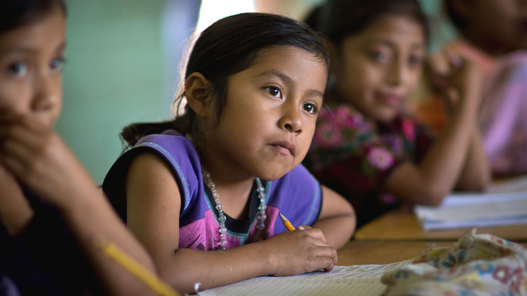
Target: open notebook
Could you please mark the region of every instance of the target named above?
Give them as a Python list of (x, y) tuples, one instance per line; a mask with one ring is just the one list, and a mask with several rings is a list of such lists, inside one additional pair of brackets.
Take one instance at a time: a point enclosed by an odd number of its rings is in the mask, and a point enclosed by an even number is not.
[(331, 272), (317, 272), (294, 276), (286, 277), (271, 277), (269, 276), (250, 279), (237, 283), (204, 291), (197, 294), (201, 296), (293, 296), (299, 295), (306, 296), (339, 296), (350, 295), (373, 296), (380, 296), (385, 290), (386, 286), (381, 283), (380, 279), (385, 272), (410, 264), (411, 260), (384, 265), (370, 265), (336, 266)]
[(437, 207), (421, 206), (415, 206), (414, 210), (423, 227), (425, 230), (438, 229), (503, 226), (510, 225), (527, 224), (527, 177), (512, 180), (508, 182), (501, 182), (492, 186), (487, 193), (463, 193), (451, 194), (444, 199), (441, 205)]

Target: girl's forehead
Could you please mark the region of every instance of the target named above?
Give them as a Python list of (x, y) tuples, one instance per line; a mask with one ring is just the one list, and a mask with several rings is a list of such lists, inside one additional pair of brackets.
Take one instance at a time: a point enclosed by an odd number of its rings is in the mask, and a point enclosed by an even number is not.
[(349, 35), (344, 40), (344, 46), (348, 43), (354, 43), (358, 42), (367, 44), (373, 44), (377, 43), (389, 45), (395, 45), (405, 43), (411, 44), (415, 47), (421, 47), (425, 50), (426, 40), (425, 31), (422, 25), (417, 21), (407, 16), (401, 15), (386, 15), (378, 17), (374, 20), (365, 28), (356, 34)]
[(301, 56), (308, 59), (306, 61), (316, 61), (322, 64), (322, 65), (326, 65), (326, 62), (322, 55), (315, 52), (312, 52), (302, 48), (294, 46), (280, 45), (276, 45), (260, 50), (257, 54), (255, 58), (250, 67), (266, 65), (277, 64), (283, 65), (285, 55), (286, 56)]
[(66, 19), (64, 13), (58, 5), (55, 5), (48, 11), (35, 16), (27, 22), (15, 27), (0, 34), (0, 46), (7, 46), (13, 44), (32, 44), (36, 39), (51, 38), (56, 38), (56, 36), (65, 36), (66, 24)]
[(63, 15), (59, 13), (50, 13), (37, 21), (17, 27), (0, 35), (0, 54), (4, 54), (10, 52), (18, 52), (33, 53), (40, 50), (48, 48), (52, 50), (56, 50), (64, 46), (65, 38), (65, 19)]

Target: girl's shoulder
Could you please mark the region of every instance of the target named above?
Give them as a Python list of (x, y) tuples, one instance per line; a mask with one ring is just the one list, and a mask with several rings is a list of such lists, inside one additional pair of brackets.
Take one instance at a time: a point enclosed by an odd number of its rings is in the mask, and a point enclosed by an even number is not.
[(118, 212), (122, 219), (126, 221), (126, 202), (125, 183), (129, 167), (133, 160), (139, 155), (143, 153), (153, 153), (162, 159), (168, 166), (175, 177), (181, 192), (182, 202), (182, 206), (186, 208), (192, 197), (196, 195), (196, 191), (200, 189), (201, 171), (201, 164), (196, 150), (191, 141), (179, 133), (173, 130), (168, 130), (160, 134), (155, 134), (149, 135), (143, 138), (133, 147), (121, 155), (112, 166), (105, 178), (102, 186), (104, 191)]

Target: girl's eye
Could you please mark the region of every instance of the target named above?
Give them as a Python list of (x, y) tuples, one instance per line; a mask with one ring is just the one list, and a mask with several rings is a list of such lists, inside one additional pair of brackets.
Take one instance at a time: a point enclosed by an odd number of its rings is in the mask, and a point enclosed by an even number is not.
[(279, 98), (281, 98), (282, 94), (280, 89), (276, 87), (274, 87), (270, 86), (272, 87), (267, 87), (265, 88), (268, 93), (274, 97)]
[(53, 59), (50, 64), (50, 69), (53, 71), (58, 72), (62, 70), (62, 68), (64, 61), (62, 58), (56, 58), (58, 59)]
[(26, 64), (22, 62), (16, 62), (18, 63), (14, 63), (8, 66), (7, 70), (12, 74), (15, 76), (20, 77), (24, 76), (27, 72), (28, 68)]
[(384, 62), (388, 61), (389, 57), (388, 54), (382, 53), (384, 52), (375, 51), (370, 53), (370, 57), (375, 61), (380, 62)]
[(410, 65), (419, 66), (423, 64), (423, 58), (421, 56), (413, 55), (411, 57), (410, 55), (409, 61)]
[(316, 105), (311, 103), (307, 103), (303, 105), (303, 109), (309, 113), (310, 114), (316, 114), (318, 111), (318, 109)]

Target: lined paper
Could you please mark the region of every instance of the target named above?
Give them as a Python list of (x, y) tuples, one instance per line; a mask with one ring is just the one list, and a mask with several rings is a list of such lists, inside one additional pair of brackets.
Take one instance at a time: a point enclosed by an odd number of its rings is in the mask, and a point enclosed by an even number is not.
[(286, 277), (260, 277), (247, 280), (237, 283), (204, 291), (199, 293), (200, 296), (292, 296), (298, 295), (312, 296), (342, 296), (349, 295), (380, 296), (385, 290), (386, 286), (380, 283), (380, 279), (385, 272), (410, 264), (411, 260), (384, 265), (370, 265), (336, 266), (331, 272), (317, 272), (294, 276)]

